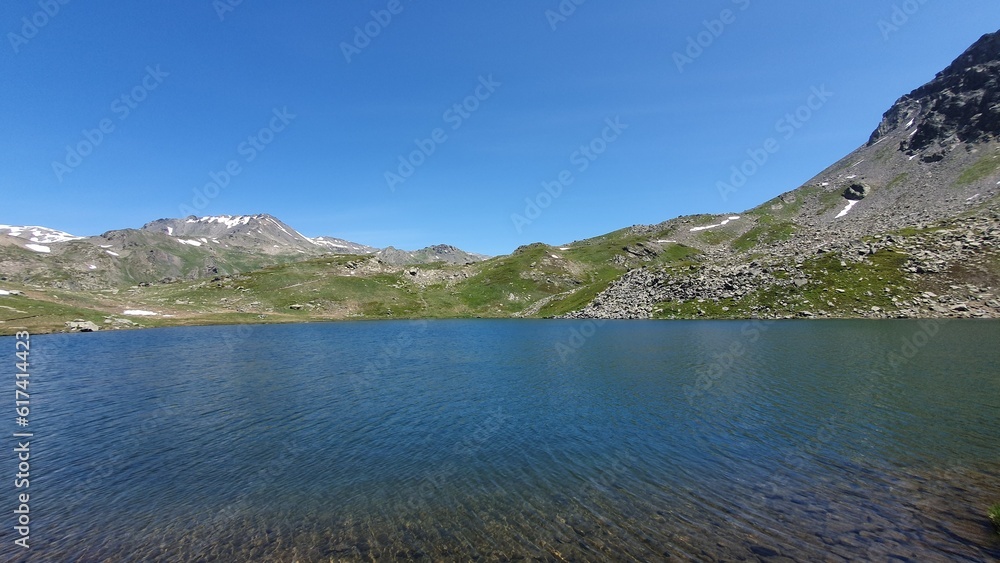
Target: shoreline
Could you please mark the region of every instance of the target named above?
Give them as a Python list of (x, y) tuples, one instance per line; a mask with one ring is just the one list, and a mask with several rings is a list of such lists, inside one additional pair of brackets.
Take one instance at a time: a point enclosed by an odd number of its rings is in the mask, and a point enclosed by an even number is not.
[(856, 321), (936, 321), (947, 322), (957, 320), (1000, 321), (1000, 316), (945, 315), (933, 316), (885, 316), (875, 317), (853, 316), (815, 316), (785, 315), (765, 317), (701, 317), (679, 318), (607, 318), (585, 317), (576, 318), (558, 317), (519, 317), (505, 316), (487, 317), (479, 316), (457, 317), (404, 317), (378, 318), (374, 317), (287, 319), (269, 321), (243, 322), (235, 321), (223, 322), (191, 322), (161, 322), (151, 325), (120, 326), (112, 328), (101, 327), (97, 330), (61, 329), (49, 329), (27, 325), (7, 325), (8, 321), (0, 327), (0, 338), (13, 337), (18, 331), (26, 331), (33, 335), (103, 333), (194, 327), (213, 327), (218, 328), (240, 326), (256, 327), (260, 326), (395, 322), (472, 321), (492, 321), (563, 322), (580, 324), (590, 322), (679, 322), (705, 321), (712, 322), (789, 321), (793, 322)]

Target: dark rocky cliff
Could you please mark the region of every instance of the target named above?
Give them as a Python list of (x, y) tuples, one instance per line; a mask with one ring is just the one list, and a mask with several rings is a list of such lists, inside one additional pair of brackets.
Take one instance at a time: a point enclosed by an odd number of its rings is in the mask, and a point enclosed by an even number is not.
[(960, 144), (977, 143), (1000, 138), (1000, 89), (997, 84), (1000, 73), (1000, 32), (985, 35), (928, 83), (899, 99), (884, 115), (882, 121), (870, 137), (869, 146), (901, 128), (912, 130), (910, 136), (900, 142), (899, 149), (909, 155), (920, 154), (924, 161), (938, 161), (949, 151)]

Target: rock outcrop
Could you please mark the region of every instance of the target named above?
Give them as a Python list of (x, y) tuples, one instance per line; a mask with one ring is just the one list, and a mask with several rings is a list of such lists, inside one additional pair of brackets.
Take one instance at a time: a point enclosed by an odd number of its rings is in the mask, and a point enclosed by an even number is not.
[(873, 145), (887, 135), (901, 128), (913, 131), (909, 137), (900, 142), (899, 149), (909, 155), (931, 151), (925, 157), (926, 161), (940, 160), (943, 153), (962, 143), (979, 143), (1000, 138), (1000, 85), (997, 80), (1000, 75), (1000, 32), (985, 35), (931, 81), (898, 100), (884, 115), (883, 120), (870, 137), (869, 145)]
[(870, 194), (871, 190), (869, 185), (862, 183), (854, 183), (844, 190), (843, 197), (850, 200), (862, 200)]

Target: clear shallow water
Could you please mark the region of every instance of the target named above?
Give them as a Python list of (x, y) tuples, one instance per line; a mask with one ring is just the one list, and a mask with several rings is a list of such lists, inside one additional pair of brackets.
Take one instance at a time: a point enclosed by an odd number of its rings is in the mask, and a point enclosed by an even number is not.
[[(82, 561), (577, 560), (816, 560), (987, 561), (1000, 559), (1000, 537), (993, 534), (984, 513), (1000, 496), (1000, 323), (954, 321), (940, 326), (904, 321), (787, 322), (783, 323), (695, 322), (443, 321), (192, 328), (32, 338), (32, 549), (13, 547), (12, 518), (0, 525), (0, 561)], [(14, 456), (5, 447), (0, 474), (14, 476)], [(14, 505), (13, 479), (3, 478), (3, 504)], [(13, 339), (0, 340), (13, 358)]]

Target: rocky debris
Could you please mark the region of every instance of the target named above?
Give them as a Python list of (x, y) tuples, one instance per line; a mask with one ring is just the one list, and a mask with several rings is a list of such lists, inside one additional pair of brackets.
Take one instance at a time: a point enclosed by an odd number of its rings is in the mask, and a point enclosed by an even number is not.
[(687, 273), (682, 273), (642, 268), (628, 272), (581, 310), (567, 315), (568, 318), (624, 318), (628, 319), (649, 318), (657, 304), (664, 302), (673, 302), (681, 304), (686, 302), (727, 299), (739, 299), (762, 287), (777, 285), (798, 285), (791, 281), (776, 278), (771, 270), (756, 262), (745, 264), (723, 266), (711, 264)]
[(576, 289), (561, 293), (548, 296), (533, 303), (521, 311), (514, 314), (514, 318), (529, 318), (534, 316), (546, 305), (555, 300), (563, 298), (570, 295), (576, 291)]
[(422, 288), (433, 285), (443, 284), (447, 287), (451, 287), (458, 283), (467, 279), (474, 274), (467, 268), (460, 269), (416, 268), (411, 267), (403, 270), (402, 275), (405, 284), (398, 286), (402, 288), (409, 284)]
[(87, 332), (95, 332), (100, 330), (100, 327), (95, 323), (81, 319), (78, 319), (73, 321), (69, 321), (65, 323), (66, 327), (72, 331)]
[(112, 329), (132, 328), (140, 325), (131, 320), (114, 316), (108, 316), (103, 319), (103, 323), (106, 325), (110, 325)]
[[(957, 317), (1000, 318), (1000, 288), (1000, 273), (996, 266), (1000, 253), (994, 252), (1000, 244), (1000, 213), (988, 210), (980, 216), (954, 220), (911, 235), (877, 235), (863, 239), (829, 240), (818, 246), (815, 239), (806, 238), (780, 243), (772, 248), (763, 248), (759, 260), (741, 264), (742, 255), (710, 252), (703, 265), (692, 266), (686, 270), (641, 268), (627, 272), (582, 309), (565, 316), (569, 318), (635, 319), (650, 318), (660, 303), (701, 303), (736, 300), (762, 289), (785, 288), (799, 290), (823, 280), (811, 280), (801, 269), (806, 261), (817, 254), (835, 253), (841, 257), (841, 268), (868, 261), (872, 255), (884, 251), (898, 252), (909, 257), (899, 274), (910, 286), (919, 287), (942, 280), (954, 280), (953, 268), (959, 267), (982, 279), (981, 283), (949, 284), (938, 292), (926, 291), (913, 299), (901, 297), (903, 292), (887, 283), (884, 291), (895, 307), (837, 305), (834, 298), (824, 301), (831, 310), (795, 309), (793, 303), (781, 302), (782, 310), (753, 309), (753, 317), (772, 318), (851, 316), (868, 318)], [(844, 295), (845, 288), (828, 287), (832, 295)], [(699, 306), (699, 315), (706, 314)]]

